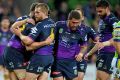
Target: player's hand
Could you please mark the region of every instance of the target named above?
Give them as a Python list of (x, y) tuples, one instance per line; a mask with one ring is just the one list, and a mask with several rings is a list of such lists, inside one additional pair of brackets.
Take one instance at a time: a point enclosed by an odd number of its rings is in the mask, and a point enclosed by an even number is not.
[(40, 43), (39, 42), (35, 42), (30, 45), (24, 46), (27, 48), (25, 49), (29, 51), (30, 50), (34, 50), (38, 48), (38, 46), (36, 46)]
[(87, 60), (88, 60), (89, 54), (88, 52), (86, 55), (85, 53), (84, 59)]
[(35, 20), (31, 18), (29, 18), (25, 21), (28, 23), (32, 23), (31, 24), (35, 25)]
[(53, 39), (50, 35), (45, 41), (46, 45), (48, 45), (52, 43), (54, 39), (54, 37)]
[(99, 50), (105, 47), (103, 43), (101, 42), (95, 42), (96, 44), (95, 45), (98, 50)]
[(14, 34), (18, 36), (21, 34), (21, 29), (18, 27), (14, 29)]
[(105, 47), (102, 42), (100, 42), (95, 45), (97, 46), (99, 50)]
[(80, 53), (79, 54), (75, 56), (75, 57), (77, 61), (81, 61), (83, 56), (83, 55), (84, 54)]

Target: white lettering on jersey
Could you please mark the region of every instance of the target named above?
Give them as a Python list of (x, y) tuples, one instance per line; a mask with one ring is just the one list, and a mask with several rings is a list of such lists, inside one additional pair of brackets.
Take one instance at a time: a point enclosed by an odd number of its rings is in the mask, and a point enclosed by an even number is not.
[(48, 28), (53, 27), (56, 25), (54, 24), (47, 24), (43, 26), (45, 27), (43, 28)]
[(32, 27), (34, 28), (31, 28), (31, 33), (29, 33), (35, 35), (33, 34), (37, 33), (37, 31), (38, 31), (36, 27)]

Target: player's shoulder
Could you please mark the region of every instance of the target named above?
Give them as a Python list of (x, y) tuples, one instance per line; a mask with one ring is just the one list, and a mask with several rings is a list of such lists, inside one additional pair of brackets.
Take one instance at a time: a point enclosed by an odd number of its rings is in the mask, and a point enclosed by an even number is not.
[(37, 24), (40, 25), (48, 24), (55, 23), (51, 18), (47, 18), (43, 20), (38, 22)]
[(30, 23), (26, 23), (27, 28), (28, 27), (32, 27), (36, 25)]
[(55, 23), (57, 25), (55, 26), (64, 25), (66, 24), (66, 21), (58, 21)]
[(108, 16), (107, 16), (106, 20), (109, 22), (118, 22), (119, 21), (117, 17), (112, 13)]
[(47, 20), (40, 21), (35, 25), (40, 28), (43, 28), (52, 27), (50, 26), (54, 27), (55, 26), (55, 22), (51, 19), (45, 19)]
[(55, 23), (53, 19), (49, 18), (48, 19), (47, 21), (51, 23)]
[(16, 22), (17, 21), (23, 20), (30, 17), (27, 15), (23, 15), (25, 16), (22, 16), (18, 18), (17, 18)]
[(89, 27), (85, 24), (81, 23), (78, 28), (80, 31), (82, 29), (87, 30), (88, 28)]

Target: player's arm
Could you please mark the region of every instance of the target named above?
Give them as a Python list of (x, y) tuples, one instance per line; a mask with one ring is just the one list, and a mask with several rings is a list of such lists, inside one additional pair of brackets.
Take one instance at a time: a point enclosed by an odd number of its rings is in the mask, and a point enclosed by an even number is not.
[(29, 45), (33, 43), (35, 41), (33, 40), (28, 36), (23, 35), (21, 32), (18, 34), (17, 34), (23, 43), (25, 45)]
[(87, 33), (89, 37), (90, 38), (95, 42), (99, 42), (99, 36), (98, 35), (93, 28), (89, 27), (87, 27)]
[(16, 34), (21, 40), (24, 44), (25, 45), (29, 45), (33, 43), (34, 41), (39, 35), (41, 31), (41, 28), (42, 24), (39, 24), (39, 23), (34, 26), (36, 27), (31, 28), (31, 31), (28, 35), (28, 36), (23, 35), (20, 30), (20, 28), (16, 29)]
[(23, 19), (25, 20), (18, 21), (13, 24), (10, 29), (12, 33), (16, 34), (15, 33), (16, 30), (14, 29), (16, 29), (26, 23), (27, 23), (27, 19)]
[(95, 45), (87, 54), (89, 56), (96, 52), (98, 50), (104, 48), (102, 47), (113, 45), (113, 39), (108, 40), (110, 41), (101, 42), (97, 42)]
[(14, 33), (17, 33), (15, 31), (17, 30), (14, 30), (20, 28), (20, 26), (22, 26), (27, 23), (30, 23), (34, 25), (35, 23), (35, 21), (33, 19), (29, 18), (26, 19), (22, 20), (18, 20), (12, 25), (10, 29), (12, 33), (16, 34)]
[(87, 48), (87, 42), (85, 42), (81, 44), (80, 42), (80, 50), (79, 54), (75, 56), (76, 60), (78, 61), (82, 60), (82, 58), (84, 54), (85, 52), (86, 54)]
[(50, 43), (52, 43), (54, 39), (49, 36), (45, 41), (38, 42), (34, 42), (30, 45), (26, 46), (26, 50), (30, 51), (28, 50), (34, 50), (38, 48), (46, 45), (50, 45)]
[(37, 42), (33, 42), (31, 45), (27, 46), (26, 47), (27, 50), (34, 50), (38, 48), (46, 45), (50, 45), (54, 40), (54, 36), (55, 32), (54, 34), (54, 28), (51, 28), (51, 32), (47, 39), (45, 41)]

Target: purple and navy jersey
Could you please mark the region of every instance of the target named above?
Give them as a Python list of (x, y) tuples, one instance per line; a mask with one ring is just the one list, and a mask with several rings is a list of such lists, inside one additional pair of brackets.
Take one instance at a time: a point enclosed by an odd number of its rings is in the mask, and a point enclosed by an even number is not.
[(11, 39), (12, 33), (10, 31), (4, 32), (1, 30), (0, 31), (0, 56), (2, 54), (9, 41), (10, 37)]
[(79, 28), (81, 31), (82, 32), (86, 35), (87, 35), (87, 39), (88, 41), (90, 37), (94, 42), (95, 40), (95, 39), (98, 35), (93, 28), (89, 27), (84, 24), (81, 24), (79, 27)]
[[(100, 38), (100, 42), (103, 42), (108, 40), (112, 38), (113, 26), (114, 23), (119, 21), (118, 20), (113, 14), (110, 14), (110, 15), (103, 19), (99, 21), (99, 29), (98, 30)], [(115, 48), (112, 46), (106, 46), (108, 47), (104, 47), (104, 48), (99, 51), (101, 52), (115, 52)]]
[[(92, 28), (85, 25), (86, 24), (82, 24), (79, 26), (79, 30), (82, 34), (84, 38), (87, 38), (87, 43), (90, 37), (93, 41), (95, 41), (95, 39), (98, 35), (97, 34), (94, 30), (93, 28), (92, 30)], [(78, 45), (76, 49), (76, 53), (79, 53), (80, 51), (80, 45)]]
[[(42, 21), (37, 23), (35, 27), (31, 28), (31, 33), (28, 35), (33, 41), (38, 42), (45, 41), (48, 37), (48, 35), (49, 37), (54, 29), (54, 27), (55, 25), (53, 20), (49, 18), (47, 18), (43, 20)], [(46, 45), (39, 48), (35, 50), (35, 53), (41, 55), (51, 55), (53, 52), (53, 43), (49, 44), (51, 45)]]
[[(11, 38), (8, 44), (8, 46), (10, 46), (17, 49), (18, 50), (22, 52), (26, 49), (25, 48), (22, 44), (20, 38), (14, 34)], [(25, 24), (20, 27), (22, 31), (23, 34), (27, 36), (30, 32), (30, 28), (34, 26), (35, 25), (29, 24), (31, 23), (27, 23)], [(23, 16), (19, 18), (15, 21), (19, 21), (23, 20), (27, 18), (29, 18), (29, 16)]]
[(56, 23), (55, 32), (56, 32), (55, 37), (55, 54), (56, 58), (60, 59), (64, 58), (71, 59), (75, 59), (76, 51), (77, 44), (78, 45), (82, 45), (86, 44), (87, 38), (87, 36), (78, 29), (74, 31), (70, 30), (68, 26), (67, 25), (67, 21), (59, 21)]

